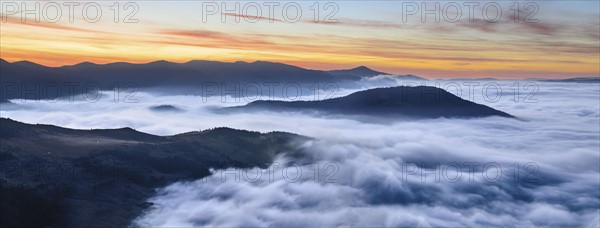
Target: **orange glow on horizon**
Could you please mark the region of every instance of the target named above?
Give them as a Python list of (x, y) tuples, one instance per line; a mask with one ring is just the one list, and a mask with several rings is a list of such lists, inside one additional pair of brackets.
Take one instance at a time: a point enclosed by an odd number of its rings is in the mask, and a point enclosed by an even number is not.
[(461, 25), (452, 25), (455, 32), (440, 29), (437, 25), (413, 27), (386, 22), (349, 20), (344, 23), (307, 23), (286, 24), (279, 20), (254, 24), (196, 24), (197, 26), (175, 26), (171, 24), (157, 22), (141, 24), (116, 24), (111, 21), (94, 24), (31, 22), (24, 23), (14, 17), (6, 16), (7, 21), (1, 23), (0, 58), (12, 62), (25, 60), (48, 66), (56, 67), (87, 62), (102, 64), (114, 62), (144, 63), (162, 60), (180, 63), (196, 60), (209, 60), (229, 62), (242, 61), (264, 61), (279, 62), (316, 70), (350, 69), (359, 66), (366, 66), (379, 71), (397, 74), (412, 74), (429, 78), (476, 77), (518, 78), (533, 77), (546, 77), (559, 78), (600, 76), (600, 45), (594, 34), (575, 37), (561, 35), (550, 25), (527, 25), (519, 29), (529, 29), (530, 34), (508, 34), (496, 33), (488, 28), (468, 27)]

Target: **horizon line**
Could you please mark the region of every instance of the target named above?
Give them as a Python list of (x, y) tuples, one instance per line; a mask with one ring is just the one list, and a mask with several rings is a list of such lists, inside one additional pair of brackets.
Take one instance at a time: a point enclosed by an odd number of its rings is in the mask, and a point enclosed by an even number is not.
[(365, 65), (361, 65), (345, 69), (335, 69), (331, 70), (307, 68), (283, 62), (277, 62), (261, 60), (247, 61), (238, 60), (236, 61), (223, 61), (199, 59), (195, 59), (179, 62), (162, 59), (145, 62), (129, 62), (121, 61), (101, 63), (90, 61), (84, 61), (73, 64), (68, 64), (57, 66), (51, 66), (24, 59), (11, 62), (5, 59), (0, 57), (0, 61), (3, 61), (12, 64), (23, 62), (29, 63), (48, 68), (59, 68), (70, 67), (85, 64), (90, 64), (102, 66), (121, 63), (135, 65), (145, 65), (158, 62), (164, 62), (176, 64), (184, 64), (196, 61), (214, 62), (223, 63), (252, 63), (263, 62), (280, 64), (292, 66), (308, 70), (322, 71), (325, 72), (340, 70), (352, 70), (358, 68), (365, 67), (371, 70), (380, 72), (386, 75), (407, 76), (415, 76), (430, 80), (441, 80), (464, 79), (482, 79), (505, 80), (523, 80), (532, 79), (555, 80), (579, 78), (600, 78), (600, 75), (585, 77), (571, 77), (567, 76), (559, 78), (546, 78), (542, 77), (538, 78), (533, 77), (525, 78), (521, 78), (517, 77), (511, 78), (485, 77), (438, 77), (438, 78), (423, 76), (416, 74), (410, 74), (390, 73), (377, 70)]

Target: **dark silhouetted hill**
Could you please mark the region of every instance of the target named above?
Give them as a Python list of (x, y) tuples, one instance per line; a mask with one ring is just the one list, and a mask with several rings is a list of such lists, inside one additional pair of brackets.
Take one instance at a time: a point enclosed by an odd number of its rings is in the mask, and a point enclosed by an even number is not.
[(139, 132), (130, 128), (86, 130), (77, 130), (47, 125), (33, 125), (0, 118), (0, 160), (3, 170), (0, 174), (0, 227), (125, 227), (146, 208), (152, 205), (147, 199), (155, 194), (155, 189), (182, 180), (196, 180), (210, 174), (209, 168), (221, 169), (232, 167), (242, 168), (259, 167), (266, 168), (278, 153), (291, 152), (307, 138), (293, 134), (279, 132), (263, 133), (225, 128), (219, 128), (170, 136), (157, 136)]
[(184, 111), (184, 110), (175, 106), (171, 105), (156, 105), (158, 106), (153, 106), (149, 108), (151, 110), (157, 112), (180, 112)]
[(505, 112), (496, 110), (487, 106), (471, 102), (460, 98), (442, 89), (435, 87), (423, 86), (413, 87), (399, 86), (401, 87), (383, 88), (378, 88), (357, 92), (344, 97), (330, 99), (317, 101), (295, 101), (291, 102), (281, 101), (258, 101), (252, 102), (244, 106), (233, 107), (224, 109), (230, 111), (260, 111), (264, 110), (271, 111), (314, 111), (326, 114), (357, 115), (366, 116), (400, 118), (404, 117), (409, 118), (437, 118), (441, 117), (454, 118), (463, 118), (492, 116), (513, 117)]
[(338, 70), (332, 70), (327, 72), (333, 75), (349, 76), (362, 77), (367, 77), (381, 75), (390, 75), (387, 73), (381, 72), (373, 70), (365, 66), (362, 66), (350, 69)]

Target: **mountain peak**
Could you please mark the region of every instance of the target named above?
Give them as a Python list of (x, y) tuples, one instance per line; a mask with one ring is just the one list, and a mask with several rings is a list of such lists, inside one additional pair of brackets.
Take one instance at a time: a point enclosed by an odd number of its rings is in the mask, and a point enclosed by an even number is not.
[(224, 108), (227, 110), (240, 111), (244, 112), (257, 110), (262, 111), (266, 110), (295, 112), (304, 111), (308, 113), (320, 112), (320, 114), (339, 115), (348, 115), (349, 118), (362, 117), (377, 117), (401, 119), (410, 118), (418, 119), (431, 118), (470, 118), (494, 116), (516, 118), (509, 114), (484, 105), (474, 103), (459, 97), (440, 88), (428, 86), (419, 86), (415, 87), (403, 86), (397, 86), (399, 87), (377, 88), (356, 92), (344, 97), (332, 98), (327, 100), (309, 101), (255, 101), (243, 106)]
[(388, 73), (376, 71), (368, 67), (364, 66), (360, 66), (350, 69), (336, 70), (328, 71), (330, 74), (335, 75), (344, 75), (358, 77), (368, 77), (380, 75), (389, 75)]
[(86, 61), (84, 62), (83, 62), (76, 64), (68, 66), (64, 66), (67, 67), (84, 67), (97, 66), (98, 64), (92, 62)]
[(42, 65), (29, 61), (23, 60), (21, 61), (13, 62), (13, 64), (22, 66), (37, 67), (42, 66)]
[(371, 70), (371, 71), (373, 70), (365, 66), (359, 66), (357, 67), (356, 67), (350, 70)]
[(147, 64), (168, 64), (173, 63), (165, 60), (156, 60), (158, 61), (154, 61)]

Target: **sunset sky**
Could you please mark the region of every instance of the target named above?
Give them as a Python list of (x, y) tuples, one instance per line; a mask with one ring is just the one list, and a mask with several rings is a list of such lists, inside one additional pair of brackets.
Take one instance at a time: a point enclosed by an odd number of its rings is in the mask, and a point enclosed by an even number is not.
[[(497, 23), (486, 22), (482, 16), (484, 2), (475, 7), (473, 21), (469, 20), (469, 8), (461, 2), (462, 16), (456, 23), (447, 22), (445, 18), (455, 18), (457, 9), (448, 6), (446, 16), (436, 23), (433, 15), (427, 15), (426, 22), (421, 22), (421, 12), (406, 16), (407, 22), (403, 22), (403, 9), (408, 10), (402, 1), (337, 1), (338, 11), (332, 18), (338, 21), (322, 21), (335, 7), (324, 8), (325, 2), (320, 2), (320, 22), (315, 24), (312, 7), (315, 1), (298, 1), (302, 14), (297, 22), (287, 22), (282, 11), (286, 2), (279, 2), (279, 6), (274, 6), (274, 20), (270, 23), (268, 7), (260, 2), (262, 13), (247, 5), (251, 1), (239, 1), (240, 12), (220, 10), (210, 15), (204, 14), (202, 1), (138, 1), (138, 12), (133, 17), (138, 23), (123, 23), (124, 17), (134, 11), (134, 6), (124, 10), (125, 2), (120, 2), (119, 24), (114, 22), (114, 12), (111, 8), (115, 1), (99, 1), (103, 13), (97, 23), (87, 22), (82, 15), (83, 2), (74, 8), (74, 19), (71, 24), (68, 15), (68, 7), (59, 2), (62, 12), (60, 20), (54, 23), (43, 18), (36, 24), (33, 14), (27, 14), (25, 23), (21, 21), (22, 2), (15, 1), (20, 8), (16, 12), (6, 1), (2, 1), (0, 57), (10, 62), (26, 60), (49, 66), (70, 65), (86, 61), (98, 63), (118, 62), (122, 61), (140, 63), (162, 60), (185, 62), (192, 60), (243, 61), (268, 61), (281, 62), (313, 69), (331, 69), (350, 68), (363, 65), (382, 71), (399, 74), (413, 74), (431, 78), (471, 77), (524, 78), (542, 77), (555, 78), (599, 76), (600, 72), (600, 1), (536, 1), (539, 11), (531, 18), (539, 22), (522, 22), (530, 12), (522, 8), (519, 19), (515, 17), (511, 1), (498, 1), (503, 13)], [(55, 9), (47, 6), (49, 17), (55, 16)], [(490, 8), (488, 17), (495, 18), (494, 8)], [(287, 19), (296, 17), (292, 8), (289, 12)], [(236, 20), (237, 14), (248, 15), (245, 19)], [(26, 2), (28, 9), (34, 9), (34, 2)], [(229, 2), (228, 9), (235, 9), (234, 2)], [(249, 9), (247, 14), (240, 9), (245, 6)], [(440, 0), (441, 8), (449, 3)], [(91, 14), (88, 18), (96, 16), (92, 7)], [(40, 2), (42, 8), (49, 2)], [(220, 9), (222, 2), (215, 2)], [(525, 2), (520, 2), (521, 9)]]

